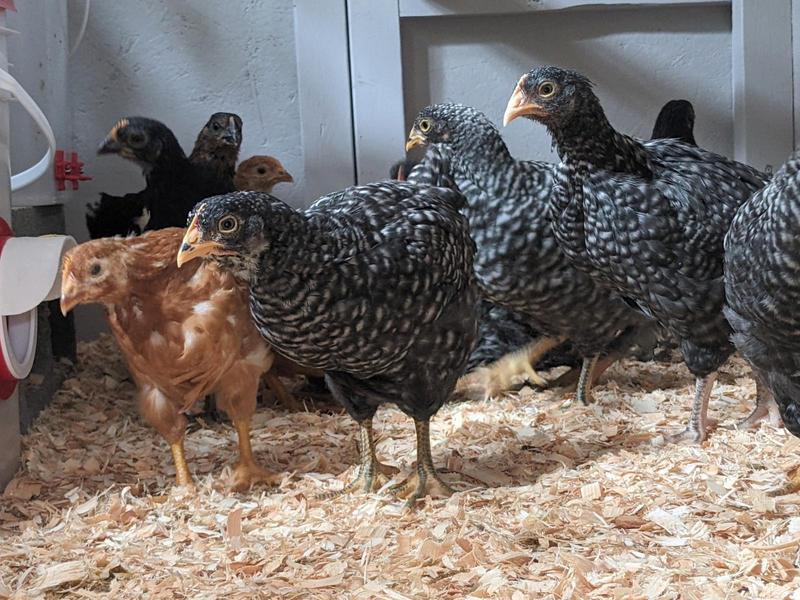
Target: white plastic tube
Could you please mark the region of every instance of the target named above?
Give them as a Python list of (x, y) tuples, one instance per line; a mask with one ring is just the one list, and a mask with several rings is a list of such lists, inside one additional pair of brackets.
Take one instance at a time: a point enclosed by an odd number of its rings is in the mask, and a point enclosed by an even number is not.
[(56, 143), (53, 131), (46, 117), (38, 106), (20, 84), (6, 71), (0, 68), (0, 90), (6, 91), (19, 101), (22, 106), (31, 116), (45, 136), (49, 146), (46, 154), (36, 164), (22, 172), (11, 176), (11, 192), (16, 191), (29, 185), (50, 171), (56, 151)]

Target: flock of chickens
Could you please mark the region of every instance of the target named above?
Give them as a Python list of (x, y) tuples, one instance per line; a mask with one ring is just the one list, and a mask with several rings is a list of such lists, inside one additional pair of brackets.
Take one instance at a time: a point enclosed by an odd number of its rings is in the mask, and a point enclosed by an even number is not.
[[(379, 405), (390, 401), (415, 420), (417, 467), (407, 479), (388, 488), (412, 507), (420, 498), (453, 492), (438, 474), (431, 456), (429, 421), (455, 389), (479, 382), (490, 395), (506, 389), (518, 374), (540, 387), (576, 384), (576, 398), (590, 403), (592, 382), (614, 361), (631, 353), (651, 355), (656, 344), (674, 342), (697, 382), (689, 425), (675, 440), (703, 441), (707, 434), (706, 410), (718, 369), (737, 348), (752, 366), (759, 390), (759, 415), (774, 398), (787, 429), (800, 437), (800, 317), (795, 306), (800, 287), (800, 252), (794, 237), (800, 223), (799, 158), (795, 155), (773, 177), (697, 147), (693, 135), (694, 112), (687, 101), (672, 101), (663, 108), (649, 142), (617, 132), (607, 119), (589, 80), (575, 71), (539, 66), (520, 78), (505, 110), (504, 125), (522, 116), (546, 126), (558, 150), (560, 164), (518, 160), (511, 155), (495, 125), (479, 110), (455, 103), (426, 106), (415, 119), (406, 148), (426, 147), (422, 161), (397, 165), (390, 180), (347, 188), (321, 197), (305, 210), (296, 210), (270, 194), (273, 186), (292, 179), (275, 158), (254, 156), (235, 167), (242, 138), (242, 119), (231, 113), (213, 114), (188, 158), (169, 129), (157, 121), (132, 116), (117, 122), (98, 152), (115, 153), (142, 166), (147, 188), (120, 198), (103, 194), (86, 216), (93, 240), (70, 251), (64, 260), (61, 305), (64, 313), (80, 303), (101, 303), (138, 387), (142, 414), (171, 445), (179, 485), (192, 485), (183, 447), (188, 412), (210, 394), (231, 419), (238, 433), (240, 455), (232, 488), (245, 491), (255, 482), (277, 483), (280, 478), (256, 463), (250, 444), (250, 425), (262, 379), (283, 401), (292, 401), (278, 376), (297, 373), (324, 380), (329, 391), (359, 425), (360, 463), (356, 478), (337, 493), (383, 489), (396, 472), (376, 457), (372, 420)], [(553, 363), (581, 366), (556, 380), (547, 382), (536, 370)]]

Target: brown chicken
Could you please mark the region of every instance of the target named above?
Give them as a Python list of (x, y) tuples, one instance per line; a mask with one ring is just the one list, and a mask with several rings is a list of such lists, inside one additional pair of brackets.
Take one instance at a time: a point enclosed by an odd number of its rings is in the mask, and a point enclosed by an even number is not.
[(140, 409), (145, 419), (164, 437), (171, 447), (178, 485), (192, 486), (192, 478), (185, 459), (183, 442), (187, 420), (184, 413), (208, 394), (214, 393), (219, 407), (229, 415), (238, 433), (239, 460), (234, 470), (232, 490), (244, 491), (257, 481), (277, 485), (282, 477), (260, 467), (253, 456), (250, 439), (250, 427), (260, 378), (271, 369), (275, 357), (252, 323), (249, 312), (247, 288), (212, 262), (196, 261), (178, 270), (175, 259), (184, 231), (178, 228), (167, 228), (131, 238), (109, 238), (90, 241), (71, 250), (63, 260), (61, 308), (64, 315), (78, 304), (99, 303), (105, 307), (111, 329), (121, 349), (138, 388)]
[(234, 177), (234, 188), (239, 191), (255, 191), (267, 193), (271, 193), (275, 185), (282, 182), (293, 183), (293, 178), (283, 166), (278, 159), (270, 156), (257, 155), (240, 162)]

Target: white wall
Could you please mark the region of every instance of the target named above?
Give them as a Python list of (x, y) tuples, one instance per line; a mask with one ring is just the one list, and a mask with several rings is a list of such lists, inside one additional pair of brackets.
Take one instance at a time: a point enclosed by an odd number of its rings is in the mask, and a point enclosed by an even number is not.
[[(501, 124), (504, 107), (520, 75), (536, 64), (552, 64), (577, 69), (592, 78), (611, 122), (623, 131), (648, 138), (659, 107), (672, 98), (686, 98), (693, 102), (697, 114), (696, 137), (701, 146), (730, 155), (733, 149), (732, 115), (730, 7), (662, 7), (658, 8), (534, 13), (518, 16), (422, 18), (404, 19), (401, 26), (403, 51), (406, 118), (408, 128), (420, 108), (432, 102), (450, 101), (473, 105), (486, 113), (496, 123)], [(502, 132), (513, 153), (520, 158), (557, 159), (544, 128), (529, 122), (515, 122)]]

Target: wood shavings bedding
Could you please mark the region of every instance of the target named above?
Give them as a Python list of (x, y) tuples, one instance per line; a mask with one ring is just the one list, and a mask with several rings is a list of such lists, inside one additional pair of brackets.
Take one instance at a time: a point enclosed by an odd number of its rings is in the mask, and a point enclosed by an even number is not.
[[(235, 432), (226, 424), (188, 434), (187, 453), (199, 486), (195, 496), (172, 489), (174, 471), (165, 442), (137, 416), (132, 397), (133, 389), (112, 340), (105, 338), (81, 347), (79, 372), (67, 382), (24, 441), (23, 467), (0, 499), (0, 598), (361, 598), (644, 599), (649, 598), (744, 599), (799, 598), (800, 495), (771, 498), (767, 493), (785, 483), (785, 473), (800, 463), (800, 442), (781, 429), (764, 424), (756, 432), (717, 429), (702, 447), (664, 444), (664, 437), (683, 426), (694, 382), (682, 365), (626, 362), (611, 369), (595, 390), (596, 404), (584, 408), (558, 392), (524, 391), (492, 401), (455, 402), (445, 406), (432, 422), (434, 459), (451, 470), (443, 475), (461, 491), (450, 499), (429, 501), (412, 514), (399, 511), (401, 504), (383, 495), (347, 496), (321, 502), (314, 495), (341, 485), (355, 457), (353, 421), (339, 411), (293, 413), (262, 406), (253, 427), (254, 449), (265, 466), (286, 473), (279, 489), (256, 488), (246, 495), (227, 492)], [(711, 411), (725, 426), (746, 415), (755, 401), (755, 389), (741, 360), (727, 365), (712, 398)], [(414, 442), (412, 423), (394, 408), (378, 413), (379, 457), (408, 470)]]

